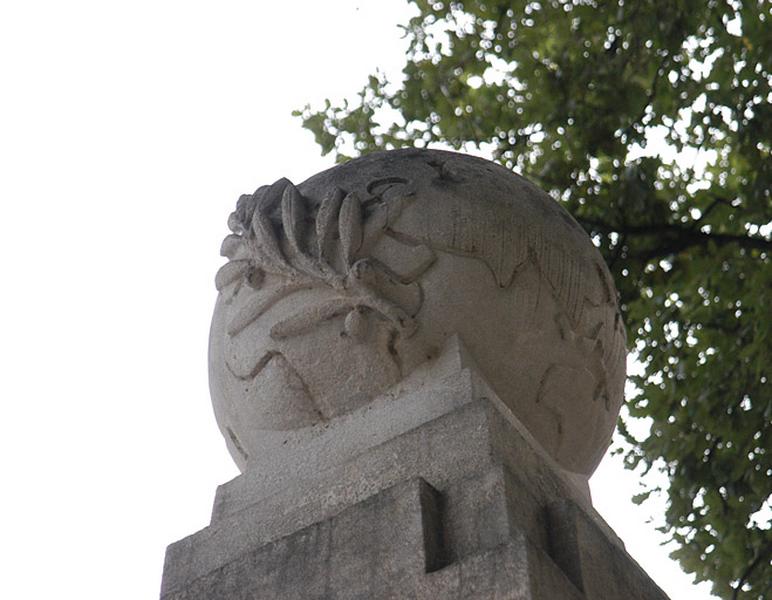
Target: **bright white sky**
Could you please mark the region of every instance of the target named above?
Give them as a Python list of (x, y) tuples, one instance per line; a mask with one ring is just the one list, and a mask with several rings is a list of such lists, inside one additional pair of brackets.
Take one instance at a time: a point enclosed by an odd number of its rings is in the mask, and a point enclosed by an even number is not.
[[(158, 596), (165, 546), (207, 525), (216, 486), (237, 474), (217, 430), (209, 403), (206, 360), (208, 326), (215, 298), (214, 275), (222, 261), (217, 252), (237, 196), (284, 176), (298, 182), (331, 165), (290, 112), (306, 103), (353, 94), (377, 65), (390, 74), (399, 72), (404, 47), (397, 25), (411, 14), (403, 0), (256, 2), (28, 0), (0, 4), (0, 253), (4, 288), (0, 303), (2, 493), (0, 507), (4, 522), (0, 539), (0, 597), (11, 599), (138, 599)], [(630, 552), (673, 599), (709, 599), (706, 585), (695, 587), (668, 557), (645, 517), (662, 507), (634, 507), (628, 499), (636, 490), (636, 476), (622, 470), (618, 459), (607, 458), (592, 481), (596, 507), (627, 543)]]

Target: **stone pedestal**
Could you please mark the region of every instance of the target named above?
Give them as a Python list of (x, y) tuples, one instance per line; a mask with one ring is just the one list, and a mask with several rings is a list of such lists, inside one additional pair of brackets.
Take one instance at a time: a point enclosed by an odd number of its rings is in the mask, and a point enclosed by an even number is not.
[(266, 436), (264, 452), (250, 463), (250, 469), (218, 489), (210, 526), (168, 547), (161, 591), (162, 600), (247, 599), (358, 599), (427, 598), (549, 600), (667, 600), (665, 595), (627, 554), (615, 534), (592, 509), (586, 482), (560, 468), (491, 390), (455, 338), (442, 354), (366, 407), (332, 421), (300, 430)]

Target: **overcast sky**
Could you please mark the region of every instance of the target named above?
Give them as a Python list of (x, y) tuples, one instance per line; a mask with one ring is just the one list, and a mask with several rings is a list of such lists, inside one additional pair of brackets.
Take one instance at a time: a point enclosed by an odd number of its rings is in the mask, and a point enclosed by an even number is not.
[[(397, 25), (412, 13), (401, 0), (254, 2), (27, 0), (0, 3), (0, 256), (3, 280), (0, 311), (2, 493), (0, 503), (4, 524), (0, 539), (0, 597), (11, 599), (134, 599), (158, 597), (165, 546), (207, 525), (216, 486), (237, 475), (214, 421), (208, 395), (206, 356), (208, 328), (215, 297), (213, 277), (222, 260), (217, 253), (237, 197), (284, 176), (298, 182), (331, 165), (291, 113), (294, 108), (355, 93), (375, 67), (398, 74), (404, 47)], [(671, 560), (645, 518), (663, 506), (635, 507), (628, 500), (636, 490), (636, 476), (623, 471), (618, 459), (607, 458), (592, 481), (596, 507), (625, 541), (631, 553), (672, 598), (709, 599), (706, 585), (695, 587)]]

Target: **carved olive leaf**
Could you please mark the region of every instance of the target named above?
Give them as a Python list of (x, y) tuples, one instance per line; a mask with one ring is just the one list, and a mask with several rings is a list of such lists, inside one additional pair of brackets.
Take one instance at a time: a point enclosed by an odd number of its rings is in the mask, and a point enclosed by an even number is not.
[(367, 335), (369, 321), (363, 313), (362, 307), (358, 307), (349, 311), (344, 321), (344, 330), (349, 337), (356, 340), (363, 340)]
[(423, 296), (420, 284), (414, 282), (406, 284), (401, 282), (389, 272), (382, 269), (376, 269), (376, 280), (375, 287), (381, 297), (397, 306), (401, 307), (411, 317), (417, 315), (423, 303)]
[(246, 282), (249, 287), (255, 290), (258, 290), (262, 288), (265, 278), (265, 272), (261, 269), (250, 266), (250, 269), (246, 276)]
[(278, 340), (296, 336), (309, 331), (321, 322), (349, 312), (352, 308), (352, 300), (347, 298), (339, 298), (314, 306), (306, 306), (298, 312), (274, 325), (271, 330), (271, 337)]
[(235, 211), (229, 215), (227, 223), (229, 229), (235, 233), (243, 233), (244, 230), (239, 217), (238, 213)]
[(252, 213), (256, 204), (258, 195), (261, 191), (260, 189), (252, 195), (246, 194), (241, 195), (237, 201), (236, 210), (229, 215), (228, 220), (228, 226), (231, 231), (236, 234), (243, 234), (251, 218)]
[(367, 255), (385, 231), (389, 224), (389, 210), (386, 204), (381, 202), (374, 207), (363, 226), (362, 245), (361, 243), (362, 254)]
[(351, 192), (343, 199), (339, 215), (339, 230), (343, 262), (347, 266), (351, 265), (362, 243), (362, 210), (361, 203), (358, 196), (355, 192)]
[(336, 187), (325, 195), (320, 204), (316, 217), (316, 233), (317, 255), (321, 261), (328, 264), (327, 247), (334, 234), (334, 224), (340, 208), (345, 193), (341, 189)]
[(282, 198), (282, 223), (291, 251), (297, 255), (304, 255), (300, 245), (300, 240), (303, 236), (303, 222), (305, 218), (305, 208), (303, 200), (296, 187), (290, 182), (284, 190)]
[(269, 186), (265, 186), (261, 188), (262, 194), (257, 208), (266, 214), (266, 215), (272, 212), (279, 204), (283, 198), (283, 194), (287, 186), (292, 185), (289, 179), (285, 178), (281, 178)]
[(371, 309), (390, 322), (406, 337), (411, 337), (417, 329), (417, 325), (414, 319), (407, 314), (405, 310), (390, 301), (374, 296), (362, 298), (360, 304)]
[(363, 240), (361, 246), (361, 254), (368, 255), (381, 237), (396, 222), (403, 210), (407, 202), (411, 200), (410, 196), (402, 196), (392, 198), (387, 201), (381, 201), (374, 204), (364, 224), (363, 231)]
[(282, 223), (288, 243), (288, 257), (291, 263), (306, 274), (319, 278), (325, 277), (321, 267), (315, 259), (303, 250), (301, 243), (305, 236), (305, 201), (297, 189), (293, 184), (289, 183), (284, 191), (281, 205)]
[(248, 260), (234, 260), (227, 263), (220, 268), (215, 277), (216, 290), (220, 291), (230, 284), (245, 276), (248, 272), (250, 268), (250, 264)]
[(293, 293), (311, 286), (307, 284), (288, 284), (269, 292), (252, 295), (245, 303), (235, 314), (228, 324), (227, 331), (228, 335), (235, 336), (246, 328), (280, 300)]
[(363, 285), (371, 285), (375, 283), (377, 279), (375, 268), (377, 264), (372, 260), (368, 258), (356, 261), (349, 269), (347, 276), (347, 281), (358, 286)]
[(407, 284), (417, 281), (435, 262), (437, 257), (435, 251), (429, 246), (423, 243), (416, 243), (413, 239), (388, 229), (375, 247), (367, 254), (372, 257), (374, 262), (381, 265), (381, 269), (389, 273), (393, 278), (402, 283)]
[(239, 235), (231, 234), (224, 238), (220, 250), (220, 255), (232, 259), (235, 257), (243, 242), (243, 238)]
[(272, 225), (267, 213), (264, 208), (267, 197), (263, 197), (252, 215), (252, 230), (254, 234), (252, 241), (256, 255), (255, 259), (265, 270), (292, 276), (292, 270), (281, 250)]

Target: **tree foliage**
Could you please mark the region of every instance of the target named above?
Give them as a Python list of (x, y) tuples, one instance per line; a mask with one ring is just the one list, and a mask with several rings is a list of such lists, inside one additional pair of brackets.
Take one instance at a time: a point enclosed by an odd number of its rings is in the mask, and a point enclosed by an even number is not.
[[(714, 593), (723, 598), (762, 599), (772, 590), (770, 508), (772, 398), (768, 381), (772, 331), (770, 250), (772, 103), (772, 4), (765, 0), (468, 0), (461, 2), (411, 0), (417, 13), (404, 28), (409, 44), (402, 80), (391, 82), (381, 73), (371, 76), (356, 101), (297, 112), (325, 152), (360, 154), (378, 149), (435, 144), (481, 151), (529, 178), (566, 206), (599, 246), (615, 276), (631, 343), (643, 367), (619, 430), (629, 441), (624, 459), (630, 468), (663, 470), (669, 479), (668, 506), (662, 529), (677, 543), (673, 556), (699, 580), (712, 580)], [(648, 418), (650, 434), (637, 440), (625, 426), (637, 418)], [(649, 485), (637, 502), (657, 491)]]

